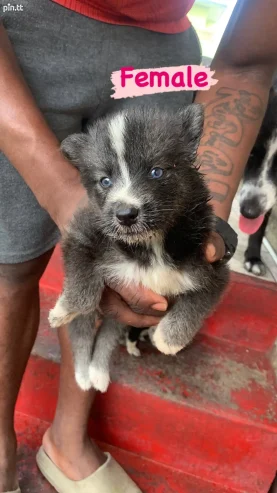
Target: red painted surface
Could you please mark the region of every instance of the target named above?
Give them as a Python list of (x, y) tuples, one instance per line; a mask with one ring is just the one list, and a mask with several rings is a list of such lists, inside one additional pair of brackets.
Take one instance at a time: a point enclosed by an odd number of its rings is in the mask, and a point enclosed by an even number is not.
[[(275, 472), (277, 452), (277, 435), (270, 429), (265, 429), (242, 420), (220, 416), (144, 393), (121, 384), (113, 384), (106, 395), (98, 396), (90, 424), (90, 432), (96, 439), (141, 456), (145, 459), (157, 462), (164, 467), (168, 467), (199, 478), (203, 481), (211, 481), (223, 486), (227, 484), (231, 491), (258, 493), (267, 493)], [(56, 402), (59, 366), (46, 360), (32, 358), (27, 371), (18, 404), (18, 409), (25, 414), (50, 422), (53, 416)]]
[[(273, 284), (254, 280), (245, 276), (233, 275), (229, 290), (215, 314), (209, 319), (192, 345), (175, 359), (155, 353), (149, 346), (143, 349), (143, 358), (139, 360), (128, 357), (123, 349), (116, 356), (113, 371), (114, 382), (106, 395), (98, 395), (89, 426), (90, 432), (99, 441), (105, 443), (133, 476), (145, 493), (232, 493), (268, 493), (277, 468), (277, 397), (276, 372), (271, 364), (274, 359), (273, 349), (277, 334), (277, 287)], [(58, 249), (41, 283), (42, 295), (42, 319), (39, 336), (35, 348), (36, 353), (44, 358), (32, 357), (27, 370), (16, 410), (29, 418), (17, 414), (17, 428), (20, 434), (20, 441), (26, 442), (25, 432), (27, 425), (31, 431), (27, 436), (27, 443), (30, 451), (39, 444), (42, 431), (53, 418), (58, 390), (59, 365), (48, 360), (59, 360), (56, 333), (49, 331), (46, 319), (49, 311), (62, 287), (62, 269)], [(27, 482), (25, 492), (33, 491), (50, 493), (51, 489), (40, 481), (35, 490), (28, 489)], [(35, 480), (30, 477), (30, 485)]]
[(211, 317), (206, 324), (205, 331), (210, 335), (231, 341), (239, 345), (265, 352), (271, 349), (277, 337), (277, 285), (269, 282), (265, 283), (260, 281), (254, 281), (246, 276), (233, 275), (231, 284), (226, 295), (216, 311), (216, 316)]
[[(229, 488), (205, 481), (177, 470), (170, 468), (115, 447), (99, 442), (100, 447), (105, 451), (109, 451), (113, 456), (125, 469), (145, 493), (233, 493)], [(40, 445), (43, 434), (48, 427), (48, 423), (17, 413), (16, 416), (16, 425), (19, 444), (18, 456), (20, 485), (23, 493), (54, 493), (54, 489), (45, 481), (37, 469), (35, 461), (35, 454), (37, 449)]]

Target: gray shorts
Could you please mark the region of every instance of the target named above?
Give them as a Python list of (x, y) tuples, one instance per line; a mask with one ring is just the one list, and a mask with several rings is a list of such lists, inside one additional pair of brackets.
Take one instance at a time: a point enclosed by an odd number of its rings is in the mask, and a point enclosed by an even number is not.
[[(169, 105), (177, 108), (192, 101), (193, 96), (191, 92), (184, 91), (145, 96), (126, 100), (114, 100), (110, 97), (112, 93), (110, 77), (112, 71), (118, 70), (123, 66), (132, 66), (136, 68), (147, 68), (188, 64), (200, 64), (201, 57), (199, 41), (193, 27), (183, 33), (171, 35), (148, 31), (138, 28), (112, 25), (96, 21), (76, 13), (58, 5), (49, 0), (21, 0), (23, 11), (1, 13), (6, 28), (26, 79), (39, 106), (51, 128), (60, 140), (72, 133), (81, 131), (83, 120), (93, 120), (118, 108), (123, 104), (131, 104), (154, 103), (162, 106)], [(0, 154), (0, 263), (19, 263), (35, 258), (52, 248), (59, 240), (59, 231), (47, 213), (39, 205), (33, 194), (17, 172), (1, 152)]]

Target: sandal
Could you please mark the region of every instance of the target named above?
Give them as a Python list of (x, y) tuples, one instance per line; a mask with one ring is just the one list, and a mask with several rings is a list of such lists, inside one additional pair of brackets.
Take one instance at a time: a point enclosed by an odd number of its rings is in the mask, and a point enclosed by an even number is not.
[[(36, 458), (38, 467), (43, 475), (51, 485), (55, 488), (58, 493), (142, 493), (132, 480), (121, 467), (112, 457), (109, 453), (105, 453), (107, 459), (105, 463), (91, 475), (83, 480), (75, 481), (71, 480), (64, 475), (60, 469), (56, 466), (45, 452), (41, 446)], [(19, 493), (19, 490), (15, 492), (13, 493)]]

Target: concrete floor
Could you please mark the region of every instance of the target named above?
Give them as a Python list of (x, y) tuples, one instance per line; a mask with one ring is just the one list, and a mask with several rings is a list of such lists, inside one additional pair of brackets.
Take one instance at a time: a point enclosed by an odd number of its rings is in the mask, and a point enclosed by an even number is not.
[(266, 234), (269, 241), (273, 248), (274, 248), (275, 252), (277, 252), (277, 205), (274, 206), (276, 207), (274, 207), (270, 218), (269, 223)]
[[(239, 238), (239, 242), (238, 247), (236, 253), (233, 258), (230, 262), (230, 268), (234, 271), (253, 276), (254, 275), (249, 273), (243, 268), (244, 257), (244, 253), (247, 247), (248, 239), (248, 235), (245, 234), (239, 231), (238, 223), (239, 219), (239, 210), (238, 201), (239, 200), (235, 199), (233, 205), (232, 212), (230, 218), (230, 223), (233, 228), (238, 232)], [(263, 279), (270, 281), (277, 282), (277, 265), (272, 256), (263, 244), (262, 251), (262, 259), (267, 267), (267, 271), (265, 276), (259, 276)], [(274, 230), (274, 225), (269, 228), (269, 233), (268, 237), (273, 247), (274, 245), (272, 238), (275, 237), (274, 231), (276, 232), (276, 225)]]

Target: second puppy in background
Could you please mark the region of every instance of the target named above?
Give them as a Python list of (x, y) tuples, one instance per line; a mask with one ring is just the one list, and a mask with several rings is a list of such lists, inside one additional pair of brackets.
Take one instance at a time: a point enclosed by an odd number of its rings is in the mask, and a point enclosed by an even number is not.
[(261, 249), (267, 226), (273, 207), (277, 201), (277, 81), (275, 81), (275, 85), (271, 88), (268, 105), (260, 131), (248, 160), (245, 170), (243, 181), (240, 193), (240, 229), (245, 233), (249, 235), (247, 250), (245, 252), (245, 259), (244, 266), (246, 270), (258, 276), (266, 274), (266, 267), (261, 258)]
[(150, 329), (151, 340), (161, 353), (173, 355), (189, 344), (219, 300), (228, 280), (228, 269), (224, 262), (208, 263), (205, 258), (205, 246), (214, 224), (213, 208), (208, 204), (209, 193), (202, 177), (194, 165), (203, 127), (203, 106), (193, 104), (174, 114), (152, 108), (131, 109), (99, 120), (84, 134), (70, 136), (62, 144), (63, 152), (79, 170), (89, 198), (88, 206), (77, 213), (62, 244), (65, 269), (65, 278), (63, 292), (49, 318), (52, 328), (68, 323), (75, 361), (76, 380), (84, 391), (92, 387), (105, 392), (110, 381), (109, 370), (111, 353), (127, 329), (112, 319), (105, 319), (98, 333), (93, 329), (96, 313), (105, 285), (114, 282), (122, 284), (133, 283), (147, 287), (169, 299), (170, 309), (157, 326)]

